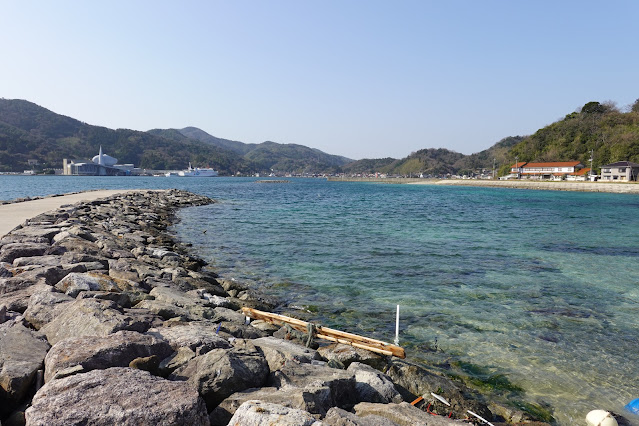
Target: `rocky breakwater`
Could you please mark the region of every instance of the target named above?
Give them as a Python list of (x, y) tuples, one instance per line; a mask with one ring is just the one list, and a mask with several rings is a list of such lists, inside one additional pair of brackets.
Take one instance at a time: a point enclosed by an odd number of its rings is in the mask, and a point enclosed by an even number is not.
[[(290, 330), (259, 321), (248, 324), (239, 309), (244, 306), (270, 310), (275, 303), (236, 282), (219, 277), (167, 232), (177, 208), (212, 203), (208, 198), (179, 190), (132, 192), (90, 202), (69, 205), (33, 218), (0, 239), (0, 425), (216, 425), (220, 424), (357, 425), (461, 425), (466, 418), (482, 423), (470, 411), (496, 424), (502, 419), (490, 410), (479, 397), (465, 387), (408, 362), (388, 359), (344, 345), (313, 345), (314, 350), (297, 343)], [(503, 410), (511, 420), (524, 421), (522, 412)], [(422, 395), (426, 399), (416, 407), (407, 402)]]

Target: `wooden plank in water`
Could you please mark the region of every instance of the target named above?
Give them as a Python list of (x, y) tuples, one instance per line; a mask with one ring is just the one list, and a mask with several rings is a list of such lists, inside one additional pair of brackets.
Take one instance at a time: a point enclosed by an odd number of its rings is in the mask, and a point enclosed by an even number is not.
[[(391, 355), (400, 358), (405, 358), (405, 353), (404, 348), (381, 341), (350, 333), (332, 329), (321, 326), (316, 326), (316, 337), (331, 341), (349, 345), (385, 355)], [(307, 333), (309, 323), (298, 319), (278, 314), (261, 311), (254, 309), (245, 307), (241, 309), (245, 315), (251, 318), (263, 320), (274, 324), (281, 325), (288, 324), (292, 328), (303, 333)]]

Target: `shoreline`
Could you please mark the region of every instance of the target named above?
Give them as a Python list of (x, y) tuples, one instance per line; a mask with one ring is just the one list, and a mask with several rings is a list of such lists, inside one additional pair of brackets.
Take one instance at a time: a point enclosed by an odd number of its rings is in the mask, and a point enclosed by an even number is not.
[[(450, 401), (457, 399), (459, 404), (466, 404), (469, 402), (465, 399), (460, 399), (455, 396), (456, 392), (455, 389), (463, 389), (462, 385), (456, 382), (452, 382), (442, 376), (437, 376), (433, 374), (433, 372), (427, 370), (422, 367), (416, 367), (412, 364), (398, 361), (394, 361), (388, 371), (392, 374), (394, 374), (391, 378), (397, 387), (403, 389), (404, 393), (402, 396), (404, 397), (404, 401), (410, 402), (412, 397), (427, 394), (430, 392), (437, 391), (438, 388), (443, 388), (442, 392), (446, 398)], [(215, 296), (226, 298), (231, 297), (229, 300), (233, 300), (238, 306), (242, 304), (245, 306), (264, 306), (259, 295), (253, 294), (246, 288), (242, 288), (241, 283), (228, 282), (221, 277), (212, 278), (214, 274), (208, 278), (209, 284), (213, 284), (214, 281), (221, 285), (224, 289), (224, 295), (220, 290), (220, 294)], [(247, 345), (247, 342), (255, 339), (248, 339), (249, 335), (247, 330), (251, 330), (251, 332), (255, 332), (254, 328), (261, 331), (261, 327), (268, 329), (267, 324), (261, 324), (256, 321), (247, 329), (246, 327), (240, 327), (240, 325), (243, 321), (237, 319), (239, 318), (233, 317), (233, 321), (228, 321), (236, 324), (232, 327), (229, 325), (224, 327), (227, 329), (233, 328), (235, 330), (235, 334), (231, 333), (227, 333), (226, 335), (228, 339), (232, 339), (239, 344), (240, 340), (244, 342), (243, 345)], [(151, 247), (157, 245), (156, 243), (149, 244), (148, 241), (144, 243), (137, 242), (137, 247), (130, 250), (132, 252), (136, 255), (138, 261), (149, 260)], [(494, 414), (493, 419), (498, 418), (504, 418), (508, 416), (505, 413), (509, 410), (504, 407), (491, 406), (490, 408), (493, 414)], [(194, 258), (193, 255), (188, 253), (190, 249), (178, 241), (171, 244), (181, 244), (185, 252), (180, 254), (191, 262), (197, 262), (197, 258)], [(282, 349), (280, 348), (274, 351), (278, 352), (280, 359), (284, 359), (284, 365), (276, 368), (282, 368), (286, 367), (286, 360), (288, 356), (299, 359), (298, 355), (291, 355), (290, 350), (282, 355)], [(139, 205), (139, 201), (135, 201), (135, 194), (124, 194), (130, 201), (129, 205), (133, 209), (142, 209)], [(408, 380), (405, 376), (402, 380), (402, 374), (408, 374), (407, 369), (411, 370), (413, 375), (411, 379), (413, 383), (404, 382), (403, 380)], [(79, 209), (94, 205), (90, 202), (86, 202), (80, 205), (72, 206), (73, 209)], [(171, 205), (163, 207), (168, 211), (175, 212), (181, 205)], [(486, 412), (479, 406), (472, 406), (471, 411), (482, 413), (487, 416)], [(35, 226), (41, 226), (41, 221), (36, 220), (36, 218), (28, 218), (26, 222), (31, 222)], [(512, 419), (517, 416), (527, 416), (521, 412), (511, 412), (510, 417)], [(304, 357), (308, 358), (309, 354), (317, 354), (321, 351), (313, 352), (303, 352), (311, 350), (305, 349), (302, 353)], [(127, 191), (113, 191), (121, 194), (119, 197), (114, 195), (109, 198), (114, 199), (123, 198), (122, 193)], [(355, 355), (351, 354), (351, 355), (359, 360), (357, 362), (363, 361), (361, 352)], [(87, 221), (83, 224), (89, 228), (96, 225)], [(142, 194), (148, 191), (132, 190), (130, 192), (138, 192)], [(0, 305), (2, 305), (2, 298), (4, 295), (0, 290)], [(171, 318), (165, 318), (165, 327), (167, 322), (170, 324)], [(379, 363), (379, 357), (377, 359), (369, 362), (375, 363)], [(208, 325), (206, 326), (211, 328), (211, 333), (213, 332), (215, 327)], [(320, 357), (324, 356), (328, 352), (322, 351)], [(153, 307), (153, 303), (147, 302), (151, 305), (144, 305), (148, 308), (149, 306)], [(271, 329), (268, 331), (272, 334), (275, 333), (275, 330)], [(205, 319), (197, 319), (204, 324)], [(275, 392), (279, 392), (279, 390), (270, 390), (271, 393)], [(262, 348), (262, 352), (270, 351), (271, 349), (266, 350)], [(164, 193), (167, 191), (153, 191), (160, 193)], [(153, 296), (157, 301), (157, 292)], [(101, 202), (95, 204), (99, 206), (104, 203)], [(69, 207), (66, 207), (62, 210), (68, 211)], [(167, 234), (167, 230), (165, 227), (163, 233)], [(175, 236), (167, 235), (171, 237), (177, 241)], [(109, 262), (109, 274), (111, 267), (111, 262)], [(390, 406), (388, 403), (384, 405), (389, 405), (386, 409), (390, 410)], [(427, 380), (435, 380), (435, 382), (427, 382)], [(246, 297), (240, 303), (241, 297)], [(318, 355), (313, 355), (311, 361)], [(349, 359), (349, 363), (353, 362), (353, 359)], [(117, 238), (121, 239), (125, 234)], [(326, 355), (323, 359), (329, 359)], [(342, 364), (348, 364), (345, 360)], [(302, 362), (303, 366), (308, 363)], [(256, 397), (263, 394), (258, 395), (251, 395)], [(28, 227), (30, 223), (25, 223)], [(176, 248), (175, 252), (180, 252)], [(226, 315), (230, 316), (232, 314), (228, 313)], [(155, 237), (159, 240), (160, 236)], [(202, 297), (198, 297), (197, 299), (202, 299)], [(190, 323), (195, 321), (186, 321)], [(2, 248), (1, 242), (0, 244), (0, 248)], [(197, 305), (198, 303), (191, 301)], [(387, 367), (392, 364), (390, 362)], [(287, 373), (291, 373), (287, 369)], [(166, 307), (161, 308), (166, 310)], [(449, 392), (451, 393), (445, 393), (444, 391)], [(436, 403), (436, 400), (431, 402)], [(238, 400), (232, 404), (240, 401)], [(476, 404), (477, 400), (473, 403)], [(494, 421), (499, 424), (495, 419)], [(186, 203), (184, 206), (188, 206)], [(255, 335), (251, 336), (255, 338)], [(275, 371), (281, 371), (276, 369)], [(437, 383), (435, 385), (431, 383)], [(36, 224), (40, 223), (40, 225)], [(271, 369), (272, 373), (273, 369)]]
[(410, 178), (329, 178), (328, 181), (337, 182), (360, 182), (394, 184), (427, 185), (446, 186), (461, 186), (503, 188), (518, 189), (541, 190), (569, 191), (578, 192), (593, 192), (627, 194), (639, 194), (639, 183), (588, 182), (550, 181), (514, 180), (498, 181), (500, 180), (454, 179), (432, 179)]

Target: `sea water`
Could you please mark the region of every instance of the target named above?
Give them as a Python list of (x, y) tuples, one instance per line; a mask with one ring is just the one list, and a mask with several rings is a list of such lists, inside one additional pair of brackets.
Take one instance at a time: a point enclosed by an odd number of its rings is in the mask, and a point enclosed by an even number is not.
[(583, 424), (587, 412), (598, 407), (623, 413), (623, 406), (639, 395), (639, 195), (628, 195), (422, 185), (393, 185), (335, 182), (314, 179), (289, 179), (290, 183), (261, 183), (253, 179), (11, 177), (16, 184), (5, 186), (8, 177), (0, 177), (0, 199), (102, 188), (182, 188), (213, 197), (219, 203), (181, 210), (174, 232), (223, 276), (245, 282), (306, 310), (316, 323), (392, 342), (394, 338), (396, 305), (401, 305), (400, 342), (411, 359), (427, 362), (450, 374), (462, 375), (495, 398), (518, 399), (534, 406), (550, 408), (559, 425)]

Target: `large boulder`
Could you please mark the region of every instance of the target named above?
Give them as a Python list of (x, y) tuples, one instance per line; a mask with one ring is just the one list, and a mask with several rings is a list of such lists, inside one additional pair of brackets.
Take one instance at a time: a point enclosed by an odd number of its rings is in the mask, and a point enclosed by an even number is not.
[(332, 407), (323, 419), (323, 424), (327, 426), (397, 426), (396, 423), (386, 418), (372, 414), (365, 417), (360, 417), (353, 413), (348, 412), (338, 407)]
[(235, 425), (242, 425), (265, 426), (271, 425), (290, 426), (311, 426), (315, 425), (320, 426), (322, 423), (318, 421), (309, 413), (302, 410), (291, 408), (276, 404), (254, 400), (248, 401), (241, 405), (230, 420), (230, 424)]
[(49, 342), (53, 345), (62, 340), (67, 338), (87, 336), (99, 336), (103, 337), (121, 330), (129, 330), (143, 332), (149, 328), (149, 324), (133, 317), (122, 313), (114, 302), (92, 298), (90, 299), (79, 299), (67, 305), (63, 312), (40, 329), (46, 335)]
[(186, 383), (170, 381), (154, 376), (145, 371), (128, 368), (110, 368), (103, 370), (94, 370), (87, 373), (50, 381), (37, 392), (33, 399), (31, 407), (26, 410), (26, 425), (75, 425), (88, 424), (96, 426), (127, 425), (209, 425), (205, 404), (195, 390)]
[(57, 377), (98, 369), (104, 369), (112, 367), (127, 367), (134, 359), (155, 356), (160, 360), (170, 355), (173, 351), (168, 342), (150, 335), (146, 335), (131, 331), (120, 331), (105, 337), (90, 336), (66, 339), (55, 344), (48, 353), (45, 359), (45, 383)]
[(231, 347), (228, 341), (216, 334), (216, 325), (212, 323), (210, 324), (198, 322), (192, 322), (175, 325), (170, 327), (162, 327), (149, 329), (147, 334), (152, 335), (165, 340), (170, 344), (174, 351), (184, 347), (190, 349), (197, 356), (202, 355), (214, 349), (230, 349)]
[(87, 273), (71, 273), (66, 276), (55, 285), (55, 288), (61, 291), (72, 297), (76, 297), (81, 291), (110, 291), (115, 292), (120, 291), (120, 289), (112, 278), (107, 275), (89, 272)]
[(45, 284), (41, 284), (33, 286), (34, 290), (29, 300), (27, 308), (24, 313), (25, 318), (34, 328), (39, 329), (43, 326), (51, 321), (57, 316), (66, 310), (66, 306), (75, 299), (63, 293), (58, 292), (52, 287)]
[(357, 393), (355, 389), (355, 379), (353, 374), (342, 370), (336, 369), (323, 365), (318, 365), (292, 362), (285, 365), (277, 371), (273, 372), (269, 378), (268, 385), (280, 388), (289, 386), (307, 389), (308, 390), (312, 388), (314, 392), (321, 389), (329, 395), (330, 399), (330, 407), (335, 406), (348, 409), (357, 401), (356, 397)]
[[(402, 396), (406, 401), (410, 401), (419, 396), (428, 395), (432, 392), (441, 396), (449, 402), (450, 406), (442, 407), (442, 414), (452, 413), (454, 418), (464, 418), (469, 410), (489, 419), (494, 417), (486, 405), (480, 402), (476, 395), (462, 384), (457, 384), (442, 376), (433, 373), (421, 366), (405, 361), (393, 360), (386, 373), (391, 379)], [(433, 398), (434, 407), (438, 406), (437, 401)]]
[(276, 371), (283, 367), (287, 362), (304, 363), (311, 363), (312, 360), (319, 359), (318, 355), (316, 351), (294, 343), (289, 341), (272, 337), (262, 337), (251, 341), (254, 345), (261, 349), (265, 356), (269, 365), (270, 371)]
[(458, 426), (468, 424), (457, 420), (453, 420), (443, 416), (434, 416), (419, 409), (406, 402), (398, 404), (380, 404), (363, 402), (356, 405), (353, 410), (357, 416), (365, 418), (368, 416), (376, 416), (385, 418), (400, 426), (412, 426), (416, 425), (431, 426)]
[(385, 358), (373, 352), (363, 349), (344, 344), (336, 343), (318, 348), (318, 352), (326, 361), (335, 360), (341, 362), (346, 368), (353, 362), (357, 362), (369, 365), (379, 370), (383, 369), (387, 363)]
[(198, 390), (204, 399), (210, 411), (223, 400), (235, 392), (251, 388), (263, 386), (269, 373), (268, 365), (262, 354), (253, 346), (248, 344), (243, 347), (237, 347), (230, 349), (214, 349), (201, 356), (194, 358), (169, 376), (170, 380), (185, 380)]
[(7, 414), (20, 403), (33, 387), (37, 371), (42, 368), (43, 361), (50, 346), (45, 339), (19, 322), (9, 321), (0, 325), (0, 415)]
[(347, 371), (355, 374), (356, 385), (355, 385), (358, 396), (358, 400), (363, 402), (386, 403), (401, 403), (403, 399), (388, 376), (369, 366), (358, 362), (354, 362), (349, 365)]
[(282, 388), (270, 387), (256, 388), (234, 393), (220, 403), (210, 414), (211, 426), (224, 425), (228, 424), (230, 419), (239, 407), (246, 402), (252, 400), (259, 400), (305, 411), (316, 415), (319, 417), (324, 415), (336, 404), (329, 388), (319, 384), (309, 383), (304, 387), (297, 387), (289, 386)]

